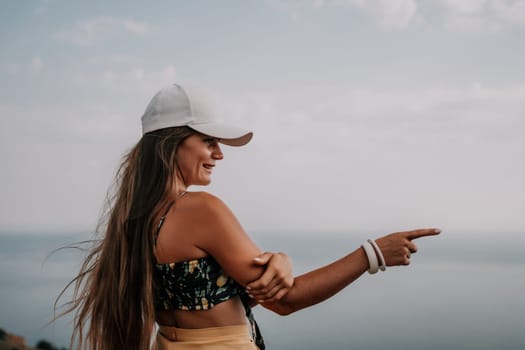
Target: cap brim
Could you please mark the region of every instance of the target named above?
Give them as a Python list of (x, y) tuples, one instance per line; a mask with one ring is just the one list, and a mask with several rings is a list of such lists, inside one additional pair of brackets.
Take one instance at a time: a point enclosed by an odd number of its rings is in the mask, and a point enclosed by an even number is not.
[(242, 146), (247, 144), (251, 140), (253, 136), (253, 132), (243, 129), (221, 123), (204, 123), (202, 124), (195, 124), (187, 125), (191, 128), (199, 132), (219, 139), (219, 142), (231, 146)]

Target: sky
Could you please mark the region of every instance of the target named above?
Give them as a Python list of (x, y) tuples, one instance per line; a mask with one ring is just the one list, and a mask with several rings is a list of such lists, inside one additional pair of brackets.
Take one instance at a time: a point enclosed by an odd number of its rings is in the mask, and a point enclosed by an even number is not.
[(525, 225), (525, 113), (525, 0), (459, 0), (193, 1), (98, 1), (80, 2), (47, 0), (43, 1), (0, 1), (0, 161), (0, 234), (21, 233), (41, 234), (88, 231), (94, 229), (121, 156), (141, 138), (140, 118), (152, 96), (163, 87), (175, 82), (206, 89), (214, 101), (215, 110), (224, 120), (254, 130), (253, 142), (242, 148), (222, 147), (226, 157), (214, 170), (213, 184), (203, 189), (217, 195), (230, 206), (247, 231), (266, 233), (390, 232), (419, 227), (436, 227), (462, 235), (480, 232), (522, 232)]

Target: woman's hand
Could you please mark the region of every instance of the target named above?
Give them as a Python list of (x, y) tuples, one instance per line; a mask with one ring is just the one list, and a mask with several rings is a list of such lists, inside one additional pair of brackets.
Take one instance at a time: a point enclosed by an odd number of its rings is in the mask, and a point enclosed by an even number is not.
[(382, 253), (385, 259), (386, 266), (406, 265), (410, 264), (410, 255), (417, 252), (417, 247), (411, 240), (427, 236), (431, 236), (439, 234), (441, 230), (433, 228), (431, 229), (421, 229), (409, 231), (393, 233), (377, 239), (376, 242)]
[(256, 280), (250, 283), (245, 287), (250, 297), (260, 303), (265, 302), (273, 302), (278, 300), (288, 293), (294, 282), (294, 279), (292, 275), (292, 266), (291, 259), (284, 253), (272, 253), (266, 252), (261, 254), (253, 259), (254, 264), (261, 266), (266, 266), (264, 273)]

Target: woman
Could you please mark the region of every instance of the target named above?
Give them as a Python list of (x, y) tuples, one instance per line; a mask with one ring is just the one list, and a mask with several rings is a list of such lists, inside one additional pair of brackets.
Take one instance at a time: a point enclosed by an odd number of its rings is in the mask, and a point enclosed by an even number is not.
[(390, 234), (374, 241), (370, 240), (346, 256), (326, 266), (292, 279), (290, 260), (284, 253), (263, 253), (250, 239), (227, 206), (218, 198), (206, 192), (188, 192), (190, 185), (209, 185), (214, 168), (223, 157), (220, 144), (242, 146), (250, 141), (253, 133), (217, 122), (203, 99), (176, 84), (157, 92), (142, 117), (143, 137), (124, 159), (117, 176), (118, 191), (110, 208), (105, 237), (91, 252), (76, 279), (76, 293), (68, 312), (76, 309), (74, 337), (89, 349), (149, 349), (155, 321), (159, 326), (156, 342), (158, 349), (264, 349), (264, 343), (250, 308), (258, 303), (279, 314), (285, 315), (328, 299), (367, 271), (373, 273), (388, 266), (409, 264), (410, 254), (417, 251), (412, 239), (440, 233), (438, 229), (426, 229)]

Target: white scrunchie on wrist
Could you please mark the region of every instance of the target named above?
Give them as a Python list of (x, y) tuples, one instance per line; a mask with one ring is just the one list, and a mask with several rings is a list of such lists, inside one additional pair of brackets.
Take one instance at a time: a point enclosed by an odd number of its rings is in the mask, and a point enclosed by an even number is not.
[(382, 270), (380, 271), (385, 271), (386, 269), (386, 262), (382, 253), (382, 252), (379, 247), (375, 241), (375, 240), (368, 239), (367, 241), (372, 245), (376, 252), (379, 257), (379, 264), (380, 262), (379, 268)]
[(368, 273), (370, 274), (374, 274), (378, 271), (379, 267), (377, 257), (374, 249), (372, 245), (372, 244), (367, 241), (363, 243), (362, 247), (365, 251), (369, 262), (369, 266)]

